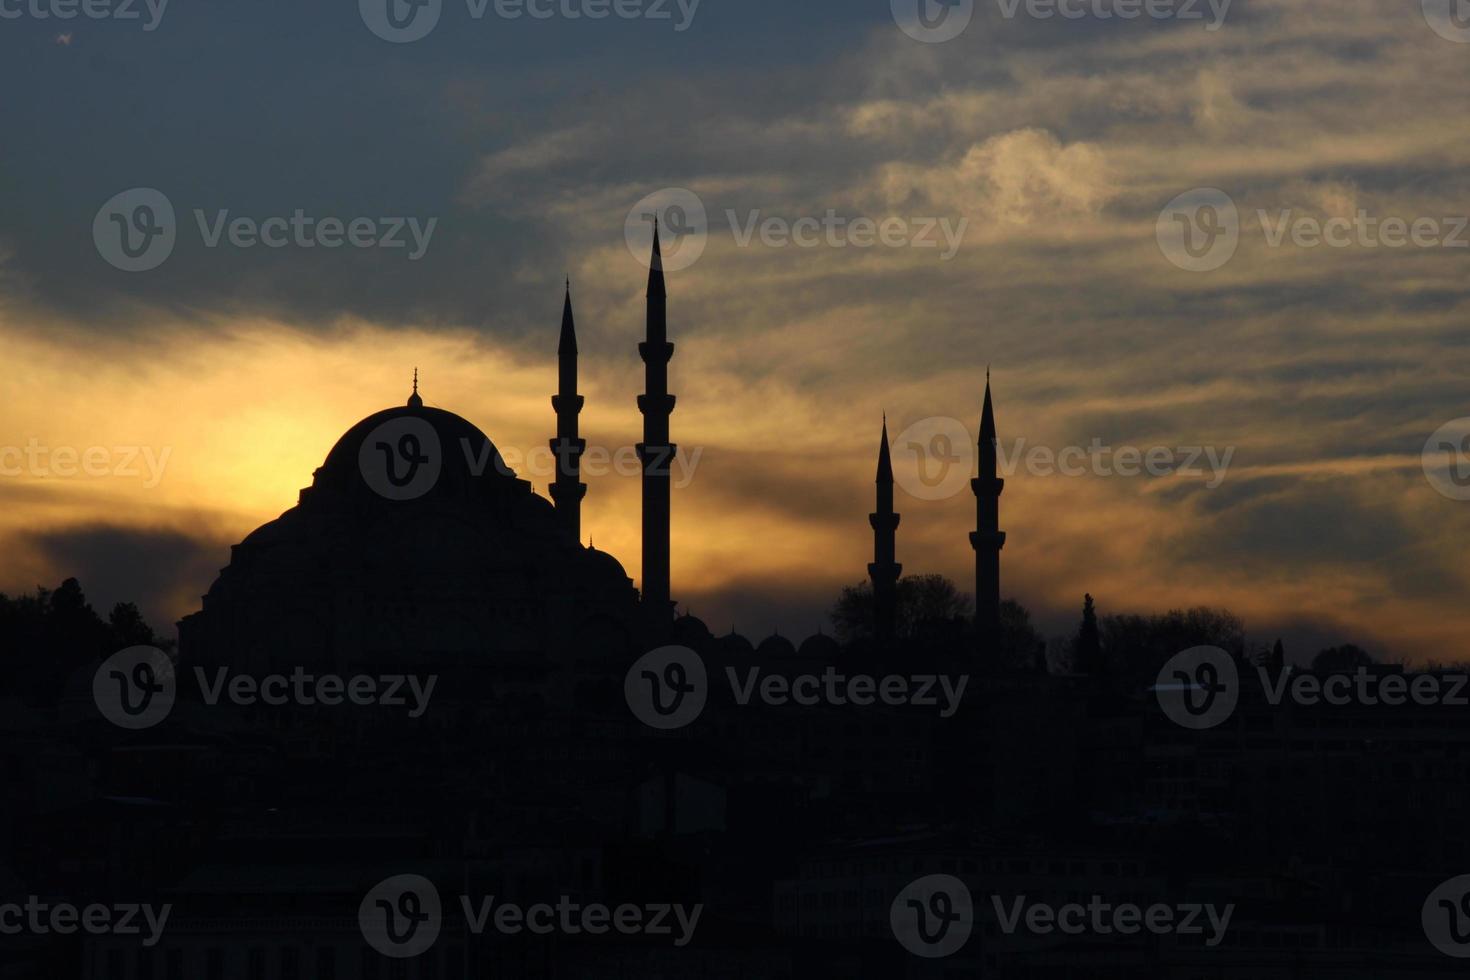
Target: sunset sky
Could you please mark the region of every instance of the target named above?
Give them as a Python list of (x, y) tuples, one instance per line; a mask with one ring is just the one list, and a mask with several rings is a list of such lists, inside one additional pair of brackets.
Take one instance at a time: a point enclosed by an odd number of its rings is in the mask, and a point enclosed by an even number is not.
[[(98, 606), (131, 598), (171, 634), (245, 534), (290, 507), (337, 438), (362, 416), (404, 401), (417, 366), (425, 401), (474, 421), (513, 462), (549, 439), (563, 276), (571, 277), (582, 356), (583, 436), (612, 455), (638, 442), (644, 285), (636, 204), (699, 201), (707, 216), (689, 240), (673, 235), (669, 281), (674, 436), (693, 471), (674, 495), (673, 595), (719, 632), (811, 634), (840, 588), (866, 576), (878, 427), (886, 411), (900, 475), (898, 557), (908, 573), (941, 572), (972, 588), (973, 496), (927, 490), (910, 445), (964, 429), (973, 444), (989, 364), (1003, 455), (1070, 447), (1211, 448), (1223, 474), (1090, 472), (1067, 476), (1018, 462), (1001, 499), (1003, 593), (1026, 604), (1047, 634), (1072, 632), (1086, 591), (1106, 614), (1205, 604), (1234, 609), (1257, 643), (1284, 636), (1294, 658), (1341, 641), (1413, 660), (1470, 658), (1470, 502), (1435, 489), (1423, 453), (1435, 430), (1470, 415), (1470, 185), (1470, 25), (1458, 40), (1435, 0), (1235, 0), (1220, 24), (1204, 19), (1039, 18), (1000, 0), (976, 0), (968, 28), (943, 44), (909, 37), (886, 0), (660, 3), (670, 18), (474, 17), (464, 0), (445, 0), (437, 28), (409, 44), (378, 38), (356, 4), (170, 2), (156, 22), (43, 17), (11, 0), (0, 22), (0, 315), (6, 395), (0, 402), (1, 590), (14, 593), (76, 575)], [(259, 222), (300, 211), (312, 218), (436, 221), (418, 259), (405, 248), (208, 245), (220, 211)], [(129, 273), (108, 264), (93, 237), (99, 208), (133, 187), (159, 190), (177, 213), (175, 247), (156, 269)], [(1224, 192), (1239, 210), (1238, 248), (1219, 268), (1192, 272), (1162, 245), (1171, 201), (1201, 187)], [(613, 472), (591, 478), (582, 527), (638, 581), (638, 478)], [(1359, 235), (1317, 245), (1293, 228), (1360, 215), (1422, 227), (1418, 242)], [(759, 231), (768, 218), (811, 231), (831, 214), (844, 223), (795, 240)], [(854, 219), (889, 228), (886, 241), (854, 242)], [(95, 470), (67, 475), (67, 449)], [(549, 474), (523, 472), (543, 494)]]

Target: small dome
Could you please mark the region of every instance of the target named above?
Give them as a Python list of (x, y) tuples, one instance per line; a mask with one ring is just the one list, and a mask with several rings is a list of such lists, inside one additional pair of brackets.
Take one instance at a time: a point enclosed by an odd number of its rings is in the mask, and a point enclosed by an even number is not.
[(683, 644), (702, 644), (711, 639), (712, 635), (705, 622), (687, 613), (674, 620), (673, 636), (676, 642)]
[(732, 629), (731, 632), (720, 638), (719, 643), (721, 651), (730, 656), (734, 657), (751, 655), (755, 650), (749, 640)]
[(819, 632), (803, 641), (799, 649), (799, 655), (803, 657), (828, 661), (834, 660), (840, 653), (840, 646), (834, 638)]
[(589, 546), (583, 552), (583, 564), (592, 574), (611, 577), (615, 575), (620, 579), (628, 579), (626, 571), (619, 561), (611, 554)]
[(761, 641), (755, 652), (762, 658), (773, 658), (790, 657), (795, 655), (796, 649), (792, 642), (776, 633)]

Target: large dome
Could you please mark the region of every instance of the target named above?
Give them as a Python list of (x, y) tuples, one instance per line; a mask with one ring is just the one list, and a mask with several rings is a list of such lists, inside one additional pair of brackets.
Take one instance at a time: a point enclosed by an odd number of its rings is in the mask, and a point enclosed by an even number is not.
[(355, 423), (335, 444), (294, 507), (254, 531), (231, 550), (230, 562), (204, 597), (203, 608), (180, 623), (181, 654), (196, 662), (276, 670), (300, 664), (342, 669), (379, 662), (483, 663), (485, 654), (538, 658), (588, 641), (583, 624), (595, 622), (601, 636), (635, 624), (638, 593), (615, 558), (583, 546), (558, 518), (553, 505), (507, 468), (497, 448), (479, 428), (453, 412), (424, 406), (415, 395), (408, 405), (386, 409)]
[(385, 500), (400, 502), (428, 497), (441, 498), (476, 494), (478, 488), (516, 482), (515, 475), (505, 464), (497, 448), (481, 430), (458, 414), (412, 402), (407, 405), (378, 411), (355, 424), (337, 441), (314, 476), (313, 492), (354, 495), (366, 492)]

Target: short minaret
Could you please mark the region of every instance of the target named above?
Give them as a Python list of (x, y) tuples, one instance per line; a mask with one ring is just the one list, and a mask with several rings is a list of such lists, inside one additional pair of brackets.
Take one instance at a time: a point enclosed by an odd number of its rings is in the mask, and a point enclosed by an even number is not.
[(556, 476), (549, 489), (558, 517), (573, 539), (580, 543), (580, 507), (588, 486), (579, 480), (579, 461), (587, 442), (579, 437), (579, 415), (584, 405), (584, 397), (577, 392), (578, 372), (578, 355), (568, 279), (558, 349), (558, 392), (551, 400), (556, 416), (556, 437), (549, 443), (556, 463)]
[(674, 607), (670, 597), (670, 487), (672, 466), (678, 447), (670, 441), (670, 418), (676, 398), (668, 392), (667, 368), (675, 347), (667, 339), (666, 292), (658, 225), (655, 219), (647, 294), (646, 340), (639, 344), (640, 355), (645, 364), (645, 392), (636, 399), (644, 420), (643, 441), (636, 447), (642, 466), (642, 601), (649, 625), (660, 631), (672, 623)]
[(998, 645), (1000, 633), (1000, 553), (1007, 535), (999, 530), (998, 505), (1005, 481), (997, 476), (997, 441), (988, 370), (978, 445), (979, 457), (978, 475), (971, 482), (977, 505), (976, 531), (969, 535), (975, 554), (975, 588), (977, 645), (980, 653), (993, 656)]
[(885, 415), (881, 435), (876, 478), (876, 510), (868, 516), (874, 532), (874, 560), (868, 567), (873, 591), (875, 636), (880, 645), (887, 646), (894, 640), (896, 614), (896, 583), (903, 567), (896, 561), (896, 529), (900, 522), (900, 515), (893, 510), (893, 475)]

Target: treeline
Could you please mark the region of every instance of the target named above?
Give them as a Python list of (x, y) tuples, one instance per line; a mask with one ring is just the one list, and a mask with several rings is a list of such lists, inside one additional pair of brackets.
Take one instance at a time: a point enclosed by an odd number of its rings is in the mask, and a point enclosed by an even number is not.
[(52, 703), (61, 695), (73, 673), (94, 665), (122, 648), (137, 645), (166, 646), (144, 619), (135, 603), (117, 603), (104, 620), (91, 606), (76, 578), (68, 578), (55, 590), (39, 587), (35, 593), (11, 597), (0, 592), (0, 696), (17, 696), (30, 703)]
[[(1114, 678), (1123, 683), (1151, 682), (1166, 661), (1177, 653), (1195, 646), (1218, 646), (1240, 661), (1281, 667), (1286, 656), (1279, 638), (1271, 646), (1253, 645), (1240, 618), (1226, 608), (1197, 607), (1154, 614), (1099, 614), (1091, 594), (1085, 596), (1079, 626), (1074, 634), (1045, 640), (1033, 626), (1029, 612), (1015, 600), (1002, 601), (999, 660), (1004, 668), (1080, 673)], [(973, 635), (974, 600), (943, 575), (926, 574), (901, 577), (896, 584), (896, 640), (907, 645), (929, 645), (939, 649), (963, 649)], [(844, 644), (864, 644), (872, 640), (873, 602), (871, 583), (864, 582), (843, 589), (829, 614), (837, 639)], [(1317, 672), (1348, 671), (1379, 662), (1359, 646), (1350, 644), (1318, 650), (1309, 665)]]

